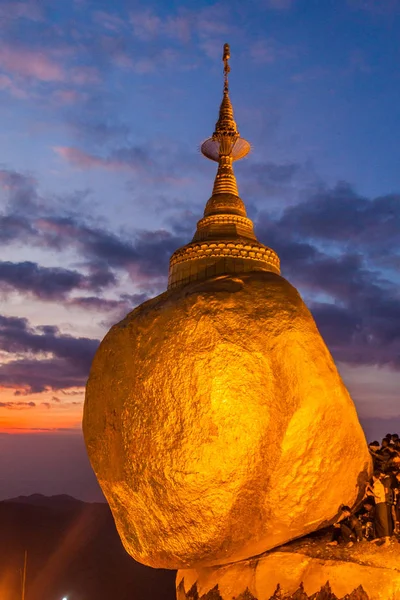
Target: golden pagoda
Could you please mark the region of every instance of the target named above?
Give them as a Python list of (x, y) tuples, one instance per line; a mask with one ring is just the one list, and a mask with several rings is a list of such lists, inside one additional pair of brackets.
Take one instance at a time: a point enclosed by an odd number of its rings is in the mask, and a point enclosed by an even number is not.
[(232, 163), (248, 154), (251, 145), (239, 136), (228, 91), (229, 46), (225, 44), (223, 56), (225, 81), (221, 109), (213, 136), (201, 145), (204, 156), (219, 163), (213, 190), (192, 242), (176, 251), (171, 257), (168, 290), (134, 309), (105, 336), (93, 361), (86, 391), (83, 422), (84, 437), (91, 463), (114, 517), (124, 547), (135, 560), (157, 568), (182, 569), (211, 567), (248, 559), (315, 530), (336, 517), (340, 503), (353, 506), (361, 496), (372, 465), (356, 410), (312, 317), (296, 289), (280, 275), (277, 253), (258, 242), (238, 191)]
[(240, 136), (234, 117), (233, 109), (229, 96), (229, 87), (228, 82), (230, 50), (229, 45), (225, 43), (223, 52), (224, 72), (224, 84), (223, 95), (218, 118), (213, 135), (202, 144), (201, 151), (204, 156), (218, 163), (218, 169), (214, 184), (212, 195), (206, 205), (203, 218), (197, 223), (197, 229), (192, 242), (174, 252), (170, 261), (168, 288), (173, 289), (190, 283), (225, 274), (243, 273), (257, 270), (270, 271), (280, 274), (279, 258), (275, 252), (258, 241), (255, 235), (252, 221), (247, 216), (245, 205), (239, 196), (237, 184), (233, 169), (233, 162), (245, 157), (250, 151), (250, 144)]

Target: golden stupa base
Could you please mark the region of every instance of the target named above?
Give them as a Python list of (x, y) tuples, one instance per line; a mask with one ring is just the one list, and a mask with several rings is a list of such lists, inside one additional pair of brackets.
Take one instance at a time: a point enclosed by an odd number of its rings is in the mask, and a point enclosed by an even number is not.
[(310, 537), (295, 542), (255, 558), (230, 564), (225, 566), (186, 570), (180, 570), (177, 574), (177, 600), (260, 600), (400, 600), (400, 544), (394, 541), (388, 548), (377, 547), (367, 542), (357, 544), (350, 548), (340, 547), (330, 548), (326, 546), (327, 539), (314, 539)]

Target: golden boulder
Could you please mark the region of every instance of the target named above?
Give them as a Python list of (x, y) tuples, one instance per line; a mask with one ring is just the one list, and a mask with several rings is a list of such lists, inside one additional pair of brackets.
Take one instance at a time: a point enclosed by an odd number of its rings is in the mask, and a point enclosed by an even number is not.
[(219, 564), (250, 557), (312, 531), (336, 516), (340, 503), (354, 505), (369, 468), (369, 456), (356, 411), (309, 311), (294, 288), (278, 274), (258, 272), (238, 277), (225, 276), (165, 293), (137, 308), (107, 334), (94, 360), (88, 384), (83, 426), (88, 450), (96, 475), (115, 517), (117, 527), (126, 550), (138, 561), (154, 567), (174, 568)]

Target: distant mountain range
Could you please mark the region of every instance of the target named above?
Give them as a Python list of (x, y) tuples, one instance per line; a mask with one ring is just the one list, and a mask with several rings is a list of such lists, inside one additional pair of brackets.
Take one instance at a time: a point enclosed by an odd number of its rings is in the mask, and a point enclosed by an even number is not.
[(21, 600), (21, 573), (26, 549), (28, 553), (26, 592), (25, 600), (117, 600), (175, 600), (175, 572), (148, 568), (134, 561), (123, 549), (108, 505), (104, 503), (86, 503), (66, 495), (48, 497), (34, 494), (0, 502), (0, 600)]

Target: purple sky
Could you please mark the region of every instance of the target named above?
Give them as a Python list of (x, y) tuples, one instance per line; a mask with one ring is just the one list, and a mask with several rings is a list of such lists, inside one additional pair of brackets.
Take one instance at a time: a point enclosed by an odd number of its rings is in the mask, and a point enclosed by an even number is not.
[(231, 43), (231, 96), (240, 133), (253, 144), (252, 154), (235, 167), (239, 188), (260, 240), (280, 254), (283, 275), (302, 292), (353, 396), (368, 439), (400, 428), (400, 202), (399, 98), (400, 94), (400, 0), (291, 0), (138, 2), (133, 0), (0, 1), (0, 246), (0, 446), (0, 475), (0, 498), (25, 493), (71, 493), (91, 500), (97, 494), (79, 432), (85, 381), (94, 351), (110, 325), (143, 300), (165, 290), (170, 253), (190, 240), (212, 188), (216, 166), (199, 155), (199, 144), (213, 132), (222, 92), (222, 45)]

